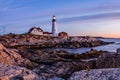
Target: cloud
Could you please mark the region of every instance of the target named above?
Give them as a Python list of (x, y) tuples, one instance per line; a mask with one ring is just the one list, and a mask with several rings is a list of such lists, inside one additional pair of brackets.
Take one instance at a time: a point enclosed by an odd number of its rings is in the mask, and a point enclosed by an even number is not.
[(117, 13), (104, 13), (94, 14), (81, 16), (70, 17), (66, 18), (59, 19), (58, 21), (63, 23), (64, 21), (65, 23), (68, 22), (81, 21), (86, 21), (97, 20), (101, 20), (101, 21), (105, 19), (120, 19), (120, 12), (115, 12)]

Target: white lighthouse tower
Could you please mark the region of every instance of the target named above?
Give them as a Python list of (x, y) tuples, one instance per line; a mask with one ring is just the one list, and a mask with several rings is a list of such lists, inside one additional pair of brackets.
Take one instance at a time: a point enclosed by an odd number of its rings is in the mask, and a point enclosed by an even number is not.
[(52, 36), (57, 36), (57, 32), (56, 25), (56, 17), (54, 15), (52, 18)]

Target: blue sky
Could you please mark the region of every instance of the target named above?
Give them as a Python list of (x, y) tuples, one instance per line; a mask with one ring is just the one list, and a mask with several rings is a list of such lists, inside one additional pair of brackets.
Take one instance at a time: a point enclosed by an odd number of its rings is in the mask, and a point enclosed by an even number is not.
[(0, 0), (0, 33), (2, 34), (4, 33), (3, 26), (5, 26), (6, 30), (5, 34), (6, 33), (11, 33), (9, 32), (16, 33), (24, 33), (28, 31), (32, 26), (39, 26), (45, 31), (51, 31), (52, 26), (51, 25), (51, 19), (53, 15), (56, 15), (57, 19), (57, 26), (58, 32), (65, 31), (69, 33), (69, 35), (86, 36), (94, 36), (113, 37), (119, 37), (120, 39), (120, 0)]

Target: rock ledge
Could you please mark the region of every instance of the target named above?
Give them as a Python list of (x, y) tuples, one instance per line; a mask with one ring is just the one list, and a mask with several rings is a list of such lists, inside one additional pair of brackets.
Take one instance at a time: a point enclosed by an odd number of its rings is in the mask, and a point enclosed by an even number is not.
[(93, 69), (89, 71), (88, 70), (84, 70), (77, 72), (76, 72), (67, 80), (120, 80), (120, 76), (119, 78), (120, 74), (120, 68), (109, 68), (107, 69)]

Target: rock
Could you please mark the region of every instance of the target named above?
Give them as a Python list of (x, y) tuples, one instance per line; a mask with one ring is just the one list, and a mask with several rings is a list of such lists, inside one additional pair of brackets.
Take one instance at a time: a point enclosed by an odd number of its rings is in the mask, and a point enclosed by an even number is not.
[(80, 62), (56, 62), (56, 63), (48, 65), (43, 64), (41, 65), (40, 65), (34, 69), (33, 70), (34, 72), (41, 76), (45, 76), (47, 78), (56, 77), (60, 77), (66, 79), (70, 77), (73, 72), (77, 71), (88, 68), (86, 66), (86, 65)]
[(38, 79), (39, 80), (39, 78), (37, 74), (25, 68), (17, 66), (12, 66), (0, 64), (0, 80), (22, 80), (20, 79), (25, 80), (37, 80)]
[(107, 52), (108, 53), (104, 53), (102, 57), (101, 55), (96, 62), (97, 69), (98, 68), (113, 68), (120, 67), (120, 55), (116, 55), (115, 53)]
[(28, 67), (33, 67), (34, 63), (33, 63), (29, 60), (22, 57), (21, 56), (19, 53), (16, 52), (19, 50), (13, 49), (9, 49), (5, 48), (1, 43), (0, 45), (0, 63), (10, 65), (16, 65)]
[(73, 74), (72, 75), (68, 80), (120, 80), (120, 68), (111, 68), (107, 69), (93, 69), (89, 71), (88, 70), (84, 70), (77, 72), (76, 72)]
[[(44, 50), (32, 49), (19, 49), (19, 52), (21, 56), (30, 60), (33, 62), (37, 63), (39, 65), (35, 67), (34, 67), (33, 71), (37, 73), (39, 75), (43, 76), (47, 78), (56, 77), (56, 76), (59, 77), (66, 78), (70, 77), (73, 72), (78, 71), (85, 69), (89, 69), (89, 67), (91, 68), (95, 67), (94, 68), (96, 67), (92, 65), (96, 64), (96, 59), (94, 61), (90, 58), (98, 58), (100, 55), (101, 53), (102, 55), (102, 51), (91, 50), (90, 53), (80, 54), (72, 54), (66, 51), (62, 51), (52, 50), (48, 51)], [(81, 59), (91, 59), (87, 61), (82, 61)]]

